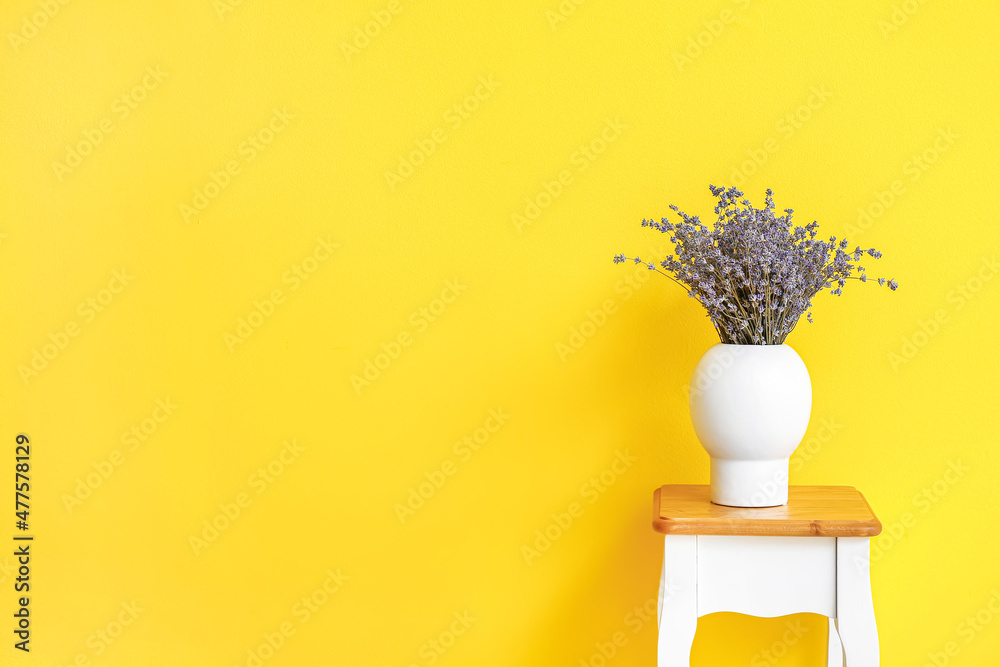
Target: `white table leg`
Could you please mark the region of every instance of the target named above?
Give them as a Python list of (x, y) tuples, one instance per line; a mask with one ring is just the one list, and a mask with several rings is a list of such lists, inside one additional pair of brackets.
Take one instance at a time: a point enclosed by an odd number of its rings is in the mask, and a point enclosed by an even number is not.
[(697, 536), (666, 535), (659, 601), (658, 667), (689, 667), (690, 653), (697, 626)]
[(845, 654), (847, 667), (879, 667), (879, 643), (871, 590), (870, 573), (870, 555), (869, 538), (857, 537), (838, 537), (837, 542), (837, 623)]
[(828, 652), (827, 667), (845, 667), (843, 648), (837, 628), (835, 618), (829, 618)]
[(666, 593), (667, 582), (666, 575), (667, 567), (665, 558), (661, 568), (661, 576), (658, 593), (657, 614), (657, 624), (659, 627), (659, 622), (662, 615), (662, 608)]

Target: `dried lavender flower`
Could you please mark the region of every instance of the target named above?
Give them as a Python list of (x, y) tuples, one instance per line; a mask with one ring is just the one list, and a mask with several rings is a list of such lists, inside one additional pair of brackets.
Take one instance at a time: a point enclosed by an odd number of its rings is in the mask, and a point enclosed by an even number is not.
[[(818, 222), (792, 228), (793, 209), (784, 209), (785, 216), (776, 216), (772, 190), (766, 190), (765, 209), (755, 209), (737, 188), (710, 187), (711, 192), (719, 201), (714, 210), (718, 217), (711, 231), (697, 216), (690, 216), (673, 205), (669, 206), (682, 220), (676, 223), (643, 219), (641, 225), (668, 234), (676, 252), (656, 264), (618, 254), (613, 257), (616, 265), (630, 259), (664, 275), (680, 285), (704, 306), (723, 343), (740, 344), (782, 344), (803, 314), (810, 323), (812, 298), (825, 288), (840, 297), (847, 280), (869, 281), (864, 268), (854, 264), (865, 254), (877, 260), (882, 254), (873, 248), (848, 251), (848, 241), (831, 236), (828, 241), (817, 240)], [(894, 292), (898, 287), (897, 281), (878, 278), (879, 286), (886, 285)]]

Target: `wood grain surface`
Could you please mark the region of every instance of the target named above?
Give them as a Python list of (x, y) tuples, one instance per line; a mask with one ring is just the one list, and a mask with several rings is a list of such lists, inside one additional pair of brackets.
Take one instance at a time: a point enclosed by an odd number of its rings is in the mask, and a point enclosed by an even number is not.
[(882, 526), (862, 494), (850, 486), (790, 486), (788, 505), (765, 508), (737, 508), (713, 504), (710, 500), (710, 487), (706, 485), (664, 485), (654, 491), (654, 509), (653, 528), (660, 533), (678, 535), (818, 536), (825, 537), (870, 537), (880, 534)]

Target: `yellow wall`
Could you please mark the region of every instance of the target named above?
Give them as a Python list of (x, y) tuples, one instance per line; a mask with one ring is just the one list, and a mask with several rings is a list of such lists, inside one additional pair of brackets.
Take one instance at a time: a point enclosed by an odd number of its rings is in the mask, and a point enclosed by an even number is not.
[[(669, 214), (668, 203), (710, 216), (709, 183), (741, 185), (759, 205), (767, 186), (805, 222), (886, 253), (869, 272), (900, 280), (899, 292), (853, 284), (841, 300), (825, 295), (789, 341), (809, 365), (815, 394), (810, 432), (793, 465), (793, 483), (855, 485), (865, 493), (888, 529), (873, 555), (873, 585), (885, 665), (990, 665), (1000, 649), (1000, 545), (997, 539), (997, 306), (997, 13), (993, 4), (935, 0), (821, 3), (738, 0), (686, 3), (537, 0), (529, 3), (355, 2), (108, 2), (9, 0), (0, 11), (0, 333), (4, 342), (0, 404), (6, 485), (11, 483), (15, 434), (31, 438), (31, 654), (12, 649), (12, 555), (0, 559), (1, 663), (23, 665), (253, 665), (267, 635), (280, 647), (264, 665), (600, 665), (599, 647), (619, 639), (610, 665), (654, 665), (656, 625), (641, 610), (656, 593), (662, 543), (649, 526), (652, 490), (665, 482), (708, 482), (708, 459), (693, 436), (683, 387), (714, 334), (697, 305), (662, 279), (610, 262), (614, 252), (656, 255), (664, 238), (640, 230), (640, 218)], [(825, 626), (817, 616), (765, 620), (719, 614), (701, 620), (692, 665), (823, 665)], [(573, 523), (537, 557), (522, 550), (574, 503)], [(11, 554), (14, 516), (9, 489), (2, 504)], [(427, 498), (412, 514), (399, 512), (420, 485)], [(592, 484), (621, 457), (613, 485)]]

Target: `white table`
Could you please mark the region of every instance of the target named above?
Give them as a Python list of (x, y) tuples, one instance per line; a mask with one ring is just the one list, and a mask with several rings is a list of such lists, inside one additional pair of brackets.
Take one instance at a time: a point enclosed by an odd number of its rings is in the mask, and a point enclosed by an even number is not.
[(733, 508), (711, 504), (708, 485), (665, 485), (654, 493), (654, 528), (666, 536), (658, 609), (659, 619), (658, 662), (659, 667), (687, 666), (699, 616), (725, 611), (763, 617), (809, 612), (829, 617), (828, 665), (855, 667), (878, 667), (879, 645), (870, 584), (869, 538), (879, 534), (882, 526), (861, 494), (852, 487), (814, 486), (791, 486), (788, 505), (770, 508)]

